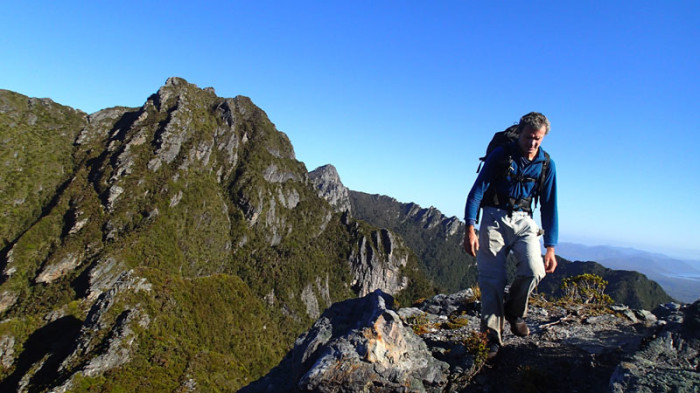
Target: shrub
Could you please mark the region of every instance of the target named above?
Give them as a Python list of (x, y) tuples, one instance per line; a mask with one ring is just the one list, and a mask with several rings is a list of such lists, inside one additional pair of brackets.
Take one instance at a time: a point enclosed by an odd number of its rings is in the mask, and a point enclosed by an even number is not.
[(608, 282), (598, 275), (590, 274), (586, 273), (564, 279), (562, 283), (561, 288), (564, 293), (564, 299), (573, 302), (585, 304), (608, 305), (614, 302), (610, 296), (604, 293), (606, 287)]

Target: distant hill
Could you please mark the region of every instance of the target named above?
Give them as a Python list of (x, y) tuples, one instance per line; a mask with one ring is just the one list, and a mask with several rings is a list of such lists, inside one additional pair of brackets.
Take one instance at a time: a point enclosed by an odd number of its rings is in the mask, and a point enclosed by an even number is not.
[(573, 262), (558, 256), (558, 265), (555, 272), (546, 276), (539, 284), (538, 291), (555, 297), (561, 296), (560, 286), (564, 278), (587, 273), (600, 276), (608, 282), (606, 293), (617, 303), (621, 303), (630, 307), (648, 310), (652, 310), (659, 305), (674, 301), (658, 283), (649, 279), (644, 275), (636, 271), (618, 270), (607, 268), (597, 262)]
[(700, 261), (683, 260), (660, 254), (635, 249), (609, 246), (589, 246), (572, 243), (562, 243), (557, 246), (557, 254), (570, 260), (595, 261), (607, 267), (612, 269), (637, 271), (644, 274), (661, 285), (671, 296), (683, 302), (690, 303), (700, 298)]

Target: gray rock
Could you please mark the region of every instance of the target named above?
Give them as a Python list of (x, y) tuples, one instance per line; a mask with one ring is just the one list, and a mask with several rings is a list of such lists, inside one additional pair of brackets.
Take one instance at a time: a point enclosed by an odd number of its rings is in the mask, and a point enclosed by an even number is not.
[(93, 265), (90, 268), (88, 276), (89, 284), (87, 299), (91, 301), (95, 300), (104, 292), (115, 286), (116, 283), (120, 280), (127, 269), (124, 265), (112, 257), (107, 257), (99, 260)]
[[(700, 376), (698, 372), (700, 362), (700, 300), (690, 305), (684, 310), (680, 305), (672, 304), (665, 306), (669, 313), (670, 322), (661, 325), (661, 330), (643, 348), (619, 364), (610, 379), (609, 391), (614, 393), (629, 392), (653, 392), (662, 391), (685, 392), (700, 392)], [(682, 317), (677, 317), (676, 312), (684, 312)]]
[(263, 178), (267, 181), (271, 183), (282, 183), (291, 180), (298, 181), (302, 180), (294, 173), (281, 171), (276, 164), (270, 164), (263, 172)]
[(401, 322), (400, 317), (391, 308), (394, 299), (378, 290), (364, 297), (337, 303), (326, 310), (309, 331), (298, 338), (294, 347), (277, 368), (263, 380), (244, 388), (242, 392), (441, 392), (447, 383), (445, 373), (449, 365), (433, 358), (425, 343)]
[(19, 297), (19, 294), (16, 292), (8, 290), (4, 290), (0, 295), (0, 312), (3, 312), (15, 304)]
[(407, 265), (408, 255), (405, 247), (401, 241), (384, 228), (377, 231), (373, 231), (369, 237), (365, 236), (361, 237), (357, 248), (353, 250), (349, 258), (350, 267), (353, 279), (351, 283), (354, 290), (362, 297), (375, 290), (380, 289), (391, 294), (397, 293), (408, 285), (408, 280), (401, 272), (401, 268)]
[(69, 253), (56, 263), (47, 264), (36, 278), (34, 282), (41, 283), (50, 283), (72, 271), (81, 264), (82, 260), (79, 256), (72, 253)]
[(349, 212), (351, 215), (351, 205), (349, 191), (342, 183), (336, 169), (333, 165), (328, 164), (315, 169), (309, 173), (309, 177), (316, 190), (318, 195), (328, 201), (331, 206), (333, 206), (335, 211), (340, 212)]
[(419, 308), (424, 311), (433, 314), (448, 316), (459, 311), (467, 311), (473, 307), (469, 306), (474, 304), (476, 299), (473, 291), (471, 288), (449, 295), (441, 294), (437, 295), (432, 298), (427, 300), (420, 304)]
[(314, 293), (311, 283), (309, 283), (304, 289), (301, 294), (301, 299), (304, 303), (306, 307), (307, 313), (311, 318), (316, 319), (318, 318), (320, 314), (318, 302)]
[(15, 342), (14, 336), (6, 335), (0, 338), (0, 365), (6, 370), (10, 368), (14, 362)]

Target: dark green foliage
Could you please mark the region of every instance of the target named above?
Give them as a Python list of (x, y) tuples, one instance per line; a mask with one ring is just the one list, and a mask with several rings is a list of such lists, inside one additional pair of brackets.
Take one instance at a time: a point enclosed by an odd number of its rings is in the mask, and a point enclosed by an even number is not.
[(51, 201), (66, 185), (74, 172), (73, 143), (77, 135), (86, 124), (85, 114), (68, 107), (57, 104), (50, 100), (30, 98), (5, 90), (0, 90), (0, 180), (0, 250), (3, 249), (51, 207)]

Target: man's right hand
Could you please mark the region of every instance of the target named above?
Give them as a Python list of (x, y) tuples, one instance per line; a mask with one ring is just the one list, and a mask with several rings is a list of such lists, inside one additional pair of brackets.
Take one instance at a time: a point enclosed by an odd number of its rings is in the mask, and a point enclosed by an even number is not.
[(473, 225), (469, 225), (466, 230), (464, 242), (464, 248), (466, 252), (474, 257), (476, 257), (477, 252), (479, 248), (478, 236), (475, 232)]

